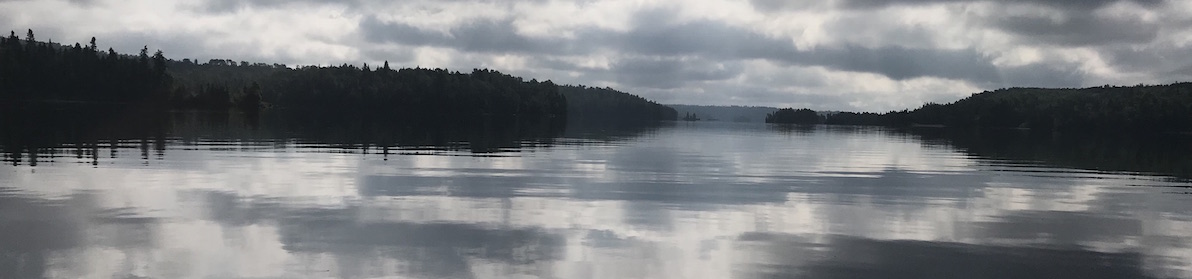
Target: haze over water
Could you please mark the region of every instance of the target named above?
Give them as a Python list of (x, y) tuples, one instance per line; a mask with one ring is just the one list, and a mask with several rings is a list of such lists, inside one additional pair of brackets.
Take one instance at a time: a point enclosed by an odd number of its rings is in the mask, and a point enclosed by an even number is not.
[[(20, 277), (95, 278), (950, 278), (1192, 278), (1192, 208), (1186, 144), (1084, 139), (1089, 144), (1068, 146), (1057, 140), (1033, 146), (1034, 138), (1010, 136), (994, 145), (880, 128), (823, 126), (787, 127), (745, 123), (676, 123), (626, 131), (608, 128), (537, 133), (480, 145), (477, 140), (497, 137), (488, 134), (382, 147), (365, 139), (312, 139), (290, 131), (228, 130), (226, 126), (182, 125), (138, 138), (61, 142), (33, 148), (6, 146), (0, 180), (0, 273)], [(1016, 156), (1046, 149), (1055, 156), (1045, 158)], [(1111, 142), (1109, 150), (1092, 143)]]

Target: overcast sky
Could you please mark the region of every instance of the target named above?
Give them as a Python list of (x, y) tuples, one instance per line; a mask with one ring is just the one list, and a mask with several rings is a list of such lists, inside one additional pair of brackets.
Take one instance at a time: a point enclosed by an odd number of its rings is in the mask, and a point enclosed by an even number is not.
[(550, 79), (558, 83), (613, 87), (664, 103), (789, 106), (828, 110), (881, 111), (916, 107), (925, 102), (949, 102), (979, 91), (1016, 86), (1071, 87), (1167, 83), (1192, 80), (1192, 1), (1032, 0), (981, 1), (963, 0), (836, 0), (814, 1), (754, 0), (398, 0), (187, 0), (0, 0), (0, 26), (22, 34), (31, 27), (40, 39), (71, 43), (97, 37), (100, 46), (131, 54), (144, 45), (164, 51), (170, 58), (219, 58), (294, 65), (389, 62), (394, 67), (442, 67), (462, 71), (487, 67), (527, 78)]

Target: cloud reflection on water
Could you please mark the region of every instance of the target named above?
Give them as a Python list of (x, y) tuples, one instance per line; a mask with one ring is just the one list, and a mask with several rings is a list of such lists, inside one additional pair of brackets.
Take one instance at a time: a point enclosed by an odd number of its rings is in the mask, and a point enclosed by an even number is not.
[(215, 150), (174, 143), (166, 145), (164, 160), (145, 163), (141, 158), (111, 158), (96, 167), (70, 162), (0, 168), (0, 221), (0, 269), (17, 275), (75, 277), (323, 277), (364, 278), (394, 275), (427, 278), (475, 278), (525, 276), (581, 278), (872, 277), (936, 278), (1005, 276), (1026, 278), (1063, 277), (1087, 270), (1086, 278), (1192, 277), (1188, 196), (1154, 190), (1174, 182), (1138, 175), (1094, 174), (1039, 167), (1016, 167), (958, 154), (954, 150), (877, 130), (834, 130), (829, 127), (792, 133), (737, 126), (677, 126), (646, 137), (607, 144), (557, 145), (500, 157), (392, 155), (325, 153), (319, 147)]

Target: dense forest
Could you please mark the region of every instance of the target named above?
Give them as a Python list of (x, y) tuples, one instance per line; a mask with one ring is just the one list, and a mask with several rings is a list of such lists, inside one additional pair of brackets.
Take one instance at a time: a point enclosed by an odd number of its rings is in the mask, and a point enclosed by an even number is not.
[(897, 116), (905, 119), (897, 120), (906, 123), (968, 127), (994, 127), (1051, 130), (1118, 131), (1128, 130), (1149, 131), (1192, 131), (1192, 83), (1177, 83), (1166, 85), (1115, 87), (1107, 86), (1078, 89), (1013, 88), (980, 93), (949, 104), (929, 104)]
[(526, 80), (495, 71), (478, 69), (468, 73), (455, 72), (444, 69), (391, 69), (387, 64), (374, 70), (366, 64), (361, 67), (352, 65), (330, 66), (309, 66), (292, 69), (279, 65), (239, 63), (214, 58), (204, 65), (188, 60), (172, 62), (170, 72), (177, 77), (178, 89), (183, 92), (199, 91), (206, 94), (191, 94), (179, 96), (177, 103), (200, 108), (214, 108), (239, 105), (236, 100), (250, 100), (270, 107), (305, 110), (350, 111), (354, 113), (408, 115), (462, 116), (488, 115), (545, 116), (566, 116), (566, 103), (554, 84), (549, 81)]
[[(251, 96), (252, 88), (260, 87), (260, 97), (267, 106), (290, 108), (335, 107), (372, 108), (379, 110), (415, 112), (429, 108), (452, 111), (478, 111), (490, 114), (564, 115), (574, 119), (616, 122), (639, 122), (646, 123), (675, 119), (673, 110), (641, 97), (609, 88), (598, 88), (579, 85), (556, 85), (549, 81), (525, 80), (490, 70), (475, 70), (467, 74), (440, 69), (391, 69), (387, 61), (378, 68), (372, 69), (366, 64), (361, 67), (350, 65), (323, 67), (306, 66), (291, 70), (285, 66), (214, 59), (203, 64), (188, 59), (170, 62), (170, 72), (177, 76), (181, 87), (227, 88), (233, 100), (240, 96)], [(200, 100), (192, 103), (206, 103)]]
[(635, 95), (615, 90), (611, 88), (602, 88), (566, 85), (559, 87), (559, 91), (566, 97), (569, 114), (568, 118), (573, 118), (582, 121), (588, 121), (595, 120), (620, 123), (629, 122), (638, 122), (676, 120), (678, 114), (674, 109), (643, 98)]
[(766, 115), (765, 120), (766, 123), (777, 123), (800, 124), (815, 124), (822, 123), (823, 119), (817, 112), (805, 108), (801, 109), (783, 108)]
[[(846, 112), (826, 114), (814, 123), (846, 125), (939, 126), (966, 128), (1012, 128), (1055, 131), (1116, 132), (1120, 131), (1181, 132), (1192, 131), (1192, 83), (1176, 83), (1167, 85), (1142, 85), (1127, 87), (1108, 86), (1074, 89), (1013, 88), (978, 93), (952, 103), (944, 104), (928, 103), (917, 109), (879, 113), (858, 113)], [(808, 123), (809, 118), (780, 117), (776, 112), (773, 123)]]
[(76, 44), (72, 47), (37, 40), (30, 29), (23, 40), (14, 33), (0, 42), (0, 105), (11, 106), (18, 104), (105, 103), (164, 109), (240, 110), (256, 114), (261, 108), (302, 111), (337, 119), (349, 114), (365, 117), (399, 116), (404, 117), (469, 119), (481, 117), (532, 117), (565, 118), (572, 116), (586, 120), (653, 122), (674, 119), (674, 110), (637, 96), (607, 88), (592, 88), (581, 86), (558, 86), (550, 81), (526, 80), (492, 70), (478, 69), (465, 73), (443, 69), (406, 68), (393, 70), (387, 62), (374, 69), (368, 65), (312, 66), (292, 68), (279, 64), (253, 63), (223, 59), (211, 59), (202, 64), (198, 59), (169, 60), (160, 50), (150, 57), (146, 46), (138, 56), (123, 55), (111, 50), (99, 51), (94, 38), (88, 46)]
[(72, 46), (66, 46), (50, 42), (38, 42), (30, 29), (23, 40), (17, 37), (14, 31), (0, 41), (0, 104), (10, 104), (30, 102), (53, 103), (85, 102), (98, 103), (141, 103), (158, 105), (166, 104), (173, 80), (166, 72), (166, 60), (160, 50), (150, 57), (147, 48), (142, 49), (138, 57), (121, 55), (110, 49), (100, 52), (93, 37), (87, 47), (77, 43)]
[[(31, 29), (24, 40), (17, 38), (14, 32), (0, 43), (0, 63), (3, 73), (0, 77), (0, 100), (7, 104), (20, 103), (89, 103), (146, 104), (162, 108), (241, 109), (254, 112), (264, 104), (295, 109), (452, 116), (469, 115), (565, 116), (566, 103), (552, 82), (527, 81), (491, 70), (476, 70), (470, 73), (453, 72), (442, 69), (401, 69), (357, 67), (351, 65), (290, 69), (279, 65), (237, 64), (222, 60), (213, 60), (207, 64), (168, 61), (160, 50), (150, 57), (146, 46), (138, 56), (125, 56), (112, 51), (100, 52), (95, 45), (66, 47), (54, 43), (37, 41)], [(179, 71), (167, 70), (169, 66), (178, 67)]]

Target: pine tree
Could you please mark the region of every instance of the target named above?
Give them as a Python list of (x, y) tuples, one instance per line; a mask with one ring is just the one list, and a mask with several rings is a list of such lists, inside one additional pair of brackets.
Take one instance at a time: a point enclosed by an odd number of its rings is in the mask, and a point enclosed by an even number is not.
[(159, 48), (155, 53), (152, 58), (153, 64), (152, 64), (154, 71), (160, 75), (164, 75), (166, 66), (166, 59), (162, 51)]
[(149, 59), (148, 50), (147, 46), (148, 45), (144, 46), (140, 52), (139, 56), (139, 60), (142, 65), (148, 65)]

